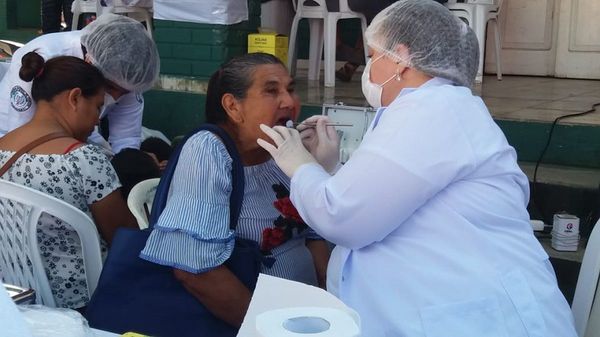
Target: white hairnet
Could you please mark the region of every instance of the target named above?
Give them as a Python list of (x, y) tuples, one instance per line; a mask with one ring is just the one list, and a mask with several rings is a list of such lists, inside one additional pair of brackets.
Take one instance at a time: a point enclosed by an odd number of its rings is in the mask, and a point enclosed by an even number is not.
[[(474, 33), (463, 21), (456, 17), (444, 6), (434, 1), (420, 0), (399, 0), (385, 9), (377, 15), (367, 29), (366, 38), (369, 46), (386, 54), (395, 60), (404, 62), (409, 66), (432, 76), (437, 76), (450, 80), (459, 85), (470, 87), (474, 82), (478, 67), (479, 57), (479, 51), (477, 39)], [(408, 50), (408, 55), (402, 55), (398, 45), (404, 45)]]
[(125, 16), (108, 13), (100, 16), (82, 30), (81, 43), (86, 49), (92, 64), (98, 68), (106, 78), (126, 90), (137, 92), (144, 92), (153, 86), (159, 74), (159, 58), (156, 46), (141, 23)]

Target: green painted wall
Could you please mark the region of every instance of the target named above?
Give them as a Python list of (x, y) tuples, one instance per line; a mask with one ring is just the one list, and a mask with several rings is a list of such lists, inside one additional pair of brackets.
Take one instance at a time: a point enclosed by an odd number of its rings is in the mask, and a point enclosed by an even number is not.
[(193, 129), (204, 121), (204, 107), (207, 96), (186, 92), (181, 92), (157, 90), (152, 90), (144, 94), (145, 104), (145, 109), (143, 119), (143, 125), (147, 127), (160, 130), (172, 139), (177, 136), (185, 134)]
[[(164, 131), (170, 138), (187, 133), (204, 121), (204, 113), (205, 95), (186, 92), (180, 92), (157, 90), (152, 90), (144, 95), (146, 100), (146, 106), (144, 114), (144, 125)], [(570, 125), (558, 125), (555, 129), (550, 146), (543, 160), (544, 163), (571, 166), (600, 168), (600, 126)], [(496, 122), (505, 134), (510, 144), (515, 147), (520, 161), (533, 162), (537, 161), (547, 139), (550, 127), (550, 123), (521, 122), (517, 121), (496, 120)], [(321, 106), (311, 106), (303, 105), (301, 111), (300, 120), (316, 114), (320, 114), (322, 110)]]
[(11, 5), (13, 10), (16, 10), (16, 15), (9, 15), (8, 18), (10, 23), (13, 19), (13, 26), (8, 26), (13, 29), (20, 28), (30, 28), (39, 29), (41, 26), (41, 0), (8, 0), (8, 4)]
[(161, 59), (161, 74), (191, 76), (202, 79), (206, 79), (225, 61), (235, 56), (244, 54), (247, 50), (247, 34), (255, 32), (260, 25), (260, 0), (248, 0), (249, 20), (233, 25), (213, 25), (159, 20), (155, 20), (155, 38)]
[(41, 27), (41, 0), (0, 0), (0, 31), (11, 29), (24, 28), (33, 28), (37, 29)]
[[(543, 163), (571, 166), (600, 168), (600, 126), (588, 125), (557, 125), (553, 133), (551, 142), (547, 151), (543, 159)], [(505, 134), (509, 142), (517, 151), (518, 157), (520, 161), (525, 161), (536, 162), (538, 159), (546, 143), (551, 125), (550, 123), (523, 122), (516, 121), (496, 120), (497, 123)]]
[(36, 37), (41, 26), (40, 0), (0, 0), (0, 38), (5, 39), (12, 40), (24, 43)]

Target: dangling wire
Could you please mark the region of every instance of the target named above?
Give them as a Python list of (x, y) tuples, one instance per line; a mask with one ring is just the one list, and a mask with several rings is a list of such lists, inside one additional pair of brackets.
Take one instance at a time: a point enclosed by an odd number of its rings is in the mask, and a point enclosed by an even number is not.
[(596, 107), (600, 106), (600, 102), (592, 105), (592, 108), (586, 111), (577, 113), (569, 114), (557, 117), (553, 122), (550, 129), (546, 144), (545, 145), (536, 163), (534, 171), (532, 186), (533, 191), (532, 196), (533, 205), (546, 222), (547, 221), (546, 217), (539, 202), (539, 197), (537, 187), (537, 175), (539, 167), (549, 147), (555, 127), (559, 121), (563, 119), (585, 115), (596, 111)]

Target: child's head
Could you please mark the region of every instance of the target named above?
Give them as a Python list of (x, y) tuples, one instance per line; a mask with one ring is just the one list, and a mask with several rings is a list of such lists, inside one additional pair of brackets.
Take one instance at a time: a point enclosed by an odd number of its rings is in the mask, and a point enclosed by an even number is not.
[(150, 137), (141, 142), (140, 150), (146, 152), (154, 154), (159, 162), (166, 160), (168, 160), (173, 150), (171, 146), (163, 140), (157, 137)]
[(129, 193), (136, 184), (144, 180), (160, 177), (160, 171), (158, 166), (154, 159), (144, 152), (133, 148), (129, 148), (121, 151), (114, 156), (111, 162), (117, 174), (122, 185), (121, 190), (123, 196), (126, 200)]

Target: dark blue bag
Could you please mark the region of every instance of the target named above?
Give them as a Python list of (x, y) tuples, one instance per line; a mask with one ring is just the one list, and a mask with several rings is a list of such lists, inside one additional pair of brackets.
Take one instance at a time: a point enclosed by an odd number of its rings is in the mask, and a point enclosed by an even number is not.
[[(98, 285), (87, 307), (86, 316), (91, 327), (121, 334), (128, 331), (132, 331), (159, 337), (213, 336), (220, 337), (235, 336), (238, 329), (231, 326), (211, 314), (202, 303), (184, 288), (180, 282), (175, 279), (172, 268), (149, 262), (138, 257), (144, 247), (153, 227), (165, 206), (172, 177), (183, 145), (192, 134), (202, 130), (208, 130), (219, 136), (225, 145), (233, 161), (232, 168), (232, 190), (230, 198), (230, 228), (234, 230), (240, 213), (244, 190), (244, 174), (243, 167), (234, 143), (225, 131), (215, 125), (205, 124), (186, 137), (172, 155), (158, 186), (152, 209), (150, 220), (150, 228), (145, 230), (121, 229), (115, 235), (101, 274)], [(254, 290), (263, 257), (256, 241), (236, 239), (235, 247), (231, 256), (225, 264), (250, 290)]]

